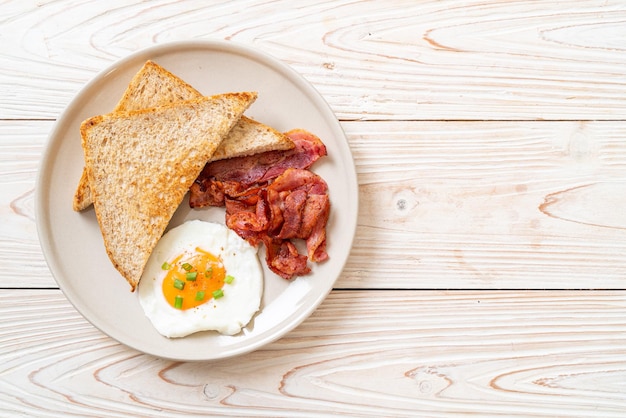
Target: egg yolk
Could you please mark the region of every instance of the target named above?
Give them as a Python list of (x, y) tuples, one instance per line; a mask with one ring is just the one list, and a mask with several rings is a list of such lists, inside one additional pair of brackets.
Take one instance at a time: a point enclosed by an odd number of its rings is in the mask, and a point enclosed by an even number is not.
[(178, 255), (173, 261), (164, 263), (162, 267), (167, 272), (162, 284), (163, 293), (168, 303), (174, 308), (184, 310), (196, 307), (211, 299), (223, 296), (222, 288), (224, 284), (226, 273), (221, 259), (206, 251), (196, 247), (195, 253)]

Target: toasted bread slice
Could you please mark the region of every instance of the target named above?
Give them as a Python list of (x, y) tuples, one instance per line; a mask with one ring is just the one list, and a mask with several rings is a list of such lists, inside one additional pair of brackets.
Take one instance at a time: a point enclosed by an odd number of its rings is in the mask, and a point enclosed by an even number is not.
[[(184, 81), (152, 61), (147, 61), (141, 69), (134, 76), (114, 111), (130, 111), (162, 106), (181, 101), (201, 98), (202, 94)], [(272, 128), (243, 116), (237, 123), (230, 134), (226, 137), (212, 158), (214, 160), (250, 155), (271, 150), (281, 150), (293, 148), (293, 143), (288, 137)], [(93, 204), (85, 170), (84, 169), (74, 196), (73, 205), (74, 210), (79, 211), (83, 210)]]
[(91, 118), (81, 124), (81, 134), (87, 174), (96, 213), (107, 253), (113, 264), (134, 290), (138, 284), (147, 260), (189, 188), (225, 137), (256, 97), (256, 93), (229, 93), (221, 95), (180, 102), (158, 108), (126, 112), (120, 111)]
[(252, 119), (243, 116), (240, 120), (233, 128), (222, 142), (209, 162), (230, 158), (247, 156), (268, 151), (274, 151), (291, 149), (295, 146), (292, 140), (282, 133), (270, 127)]

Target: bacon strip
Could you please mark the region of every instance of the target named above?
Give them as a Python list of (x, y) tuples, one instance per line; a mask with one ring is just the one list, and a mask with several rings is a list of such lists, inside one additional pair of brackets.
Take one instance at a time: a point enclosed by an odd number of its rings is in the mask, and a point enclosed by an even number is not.
[(282, 151), (270, 151), (256, 155), (220, 160), (207, 164), (190, 189), (189, 203), (191, 208), (198, 208), (208, 206), (223, 206), (225, 202), (225, 196), (235, 197), (247, 190), (251, 185), (267, 183), (280, 175), (290, 168), (308, 169), (313, 163), (323, 156), (327, 155), (326, 147), (318, 137), (304, 130), (298, 129), (285, 133), (294, 143), (294, 149)]
[(325, 260), (328, 256), (325, 251), (325, 227), (330, 213), (330, 204), (327, 194), (327, 185), (321, 177), (307, 170), (288, 169), (272, 183), (267, 187), (267, 198), (271, 214), (268, 232), (272, 236), (282, 239), (306, 239), (308, 258), (312, 261), (317, 262)]
[[(286, 279), (308, 274), (311, 270), (307, 262), (321, 262), (328, 258), (326, 251), (326, 225), (331, 211), (327, 185), (322, 178), (307, 169), (316, 161), (327, 153), (326, 148), (320, 139), (304, 130), (294, 130), (285, 134), (294, 142), (295, 148), (285, 151), (272, 151), (248, 157), (240, 157), (208, 163), (190, 189), (190, 207), (195, 208), (206, 206), (226, 206), (226, 225), (251, 244), (257, 246), (262, 242), (266, 248), (266, 263), (272, 271)], [(305, 239), (307, 255), (300, 254), (292, 240)]]
[(299, 254), (294, 244), (287, 240), (274, 239), (268, 236), (263, 239), (266, 249), (266, 262), (269, 268), (278, 275), (285, 279), (289, 280), (296, 276), (306, 275), (311, 271), (307, 264), (307, 257), (303, 255)]
[(227, 199), (225, 203), (226, 209), (226, 226), (248, 241), (251, 245), (256, 246), (261, 242), (266, 235), (267, 228), (269, 223), (268, 210), (265, 196), (266, 192), (261, 189), (250, 195), (238, 199)]
[[(326, 233), (325, 228), (330, 212), (330, 203), (327, 193), (328, 187), (324, 180), (318, 175), (307, 170), (289, 168), (265, 188), (250, 189), (252, 193), (233, 198), (227, 197), (225, 201), (226, 211), (226, 225), (256, 247), (262, 241), (266, 247), (266, 260), (269, 268), (277, 274), (287, 279), (308, 273), (310, 269), (307, 265), (307, 259), (313, 262), (321, 262), (328, 258), (326, 251)], [(293, 239), (302, 239), (306, 241), (307, 255), (300, 255), (291, 241)]]

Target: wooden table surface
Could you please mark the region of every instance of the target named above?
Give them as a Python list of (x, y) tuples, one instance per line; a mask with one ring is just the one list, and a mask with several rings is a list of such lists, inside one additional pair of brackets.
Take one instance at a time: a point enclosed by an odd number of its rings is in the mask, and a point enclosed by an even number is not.
[[(272, 416), (289, 417), (336, 416), (625, 417), (626, 408), (626, 1), (231, 1), (10, 1), (0, 2), (0, 372), (0, 415), (14, 417)], [(146, 46), (189, 39), (229, 40), (256, 48), (285, 62), (312, 83), (332, 107), (346, 132), (357, 170), (360, 200), (356, 238), (348, 262), (328, 298), (305, 322), (279, 340), (253, 353), (219, 362), (177, 363), (133, 351), (97, 330), (72, 307), (52, 277), (40, 249), (34, 213), (34, 187), (40, 160), (55, 120), (83, 85), (111, 63)]]

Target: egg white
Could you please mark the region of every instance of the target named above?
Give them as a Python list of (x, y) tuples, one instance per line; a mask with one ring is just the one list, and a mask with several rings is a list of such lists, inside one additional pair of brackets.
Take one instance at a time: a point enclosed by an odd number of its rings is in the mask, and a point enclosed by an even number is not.
[[(145, 313), (159, 333), (170, 338), (183, 337), (196, 332), (211, 330), (227, 335), (237, 334), (248, 324), (253, 316), (259, 309), (263, 286), (263, 271), (257, 255), (257, 250), (233, 231), (221, 224), (196, 220), (192, 220), (171, 229), (161, 238), (150, 257), (138, 286), (138, 299)], [(223, 284), (224, 297), (211, 299), (199, 306), (185, 310), (176, 309), (167, 302), (162, 291), (162, 282), (168, 272), (161, 268), (164, 261), (173, 260), (177, 255), (187, 252), (193, 253), (196, 246), (222, 259), (227, 274), (235, 278), (231, 284)]]

